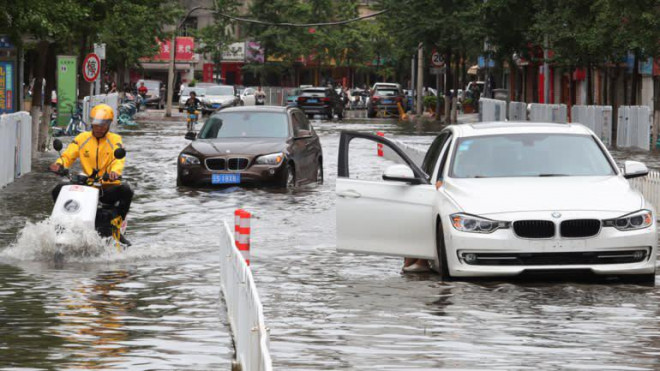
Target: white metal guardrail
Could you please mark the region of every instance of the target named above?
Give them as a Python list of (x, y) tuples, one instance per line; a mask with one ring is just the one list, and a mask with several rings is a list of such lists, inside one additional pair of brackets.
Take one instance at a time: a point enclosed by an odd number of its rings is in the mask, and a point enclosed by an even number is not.
[(583, 124), (593, 131), (603, 142), (604, 144), (608, 146), (612, 145), (611, 137), (612, 133), (612, 106), (592, 106), (576, 105), (571, 108), (571, 122)]
[(91, 110), (96, 105), (104, 103), (110, 105), (115, 113), (113, 121), (113, 125), (116, 125), (118, 116), (119, 96), (116, 92), (112, 94), (108, 94), (91, 96), (86, 96), (83, 100), (83, 120), (87, 125), (91, 124), (87, 121), (89, 121)]
[(641, 192), (646, 200), (653, 205), (656, 211), (656, 219), (660, 221), (660, 171), (655, 170), (651, 170), (647, 176), (643, 177), (629, 179), (631, 186)]
[(634, 147), (644, 150), (650, 150), (650, 131), (651, 121), (650, 108), (646, 106), (621, 106), (618, 110), (617, 143), (617, 147), (623, 148)]
[(32, 128), (31, 116), (26, 112), (19, 112), (11, 114), (4, 114), (0, 116), (0, 188), (12, 182), (17, 178), (31, 171), (32, 151), (32, 142), (31, 140)]
[(269, 350), (269, 339), (268, 330), (265, 326), (263, 314), (263, 308), (250, 270), (235, 244), (234, 234), (227, 223), (223, 222), (224, 226), (220, 242), (221, 254), (221, 265), (222, 289), (234, 338), (236, 353), (236, 360), (243, 371), (272, 371), (272, 362)]
[(507, 105), (506, 101), (484, 98), (479, 99), (479, 107), (478, 120), (479, 122), (502, 121), (506, 121), (506, 109)]
[(527, 121), (527, 104), (523, 102), (517, 102), (513, 101), (509, 102), (508, 113), (508, 119), (511, 121)]
[(564, 104), (543, 104), (533, 103), (529, 105), (530, 110), (529, 115), (529, 121), (536, 122), (544, 122), (563, 123), (567, 123), (567, 106)]

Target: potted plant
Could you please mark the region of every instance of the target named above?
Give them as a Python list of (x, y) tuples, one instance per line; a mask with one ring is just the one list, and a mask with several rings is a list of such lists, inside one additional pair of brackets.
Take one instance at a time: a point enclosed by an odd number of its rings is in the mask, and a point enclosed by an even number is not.
[(475, 103), (473, 99), (471, 98), (467, 98), (463, 101), (462, 105), (463, 109), (463, 113), (475, 113), (476, 111), (475, 107)]
[[(438, 97), (431, 95), (427, 96), (425, 96), (423, 100), (424, 110), (428, 112), (435, 113), (437, 101)], [(440, 110), (439, 114), (443, 114), (444, 110), (444, 97), (440, 96)]]

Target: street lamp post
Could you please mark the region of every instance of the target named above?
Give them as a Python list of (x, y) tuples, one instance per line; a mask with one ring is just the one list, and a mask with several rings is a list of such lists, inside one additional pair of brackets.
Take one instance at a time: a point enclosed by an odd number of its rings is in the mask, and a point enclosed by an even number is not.
[(190, 15), (195, 11), (202, 8), (200, 5), (191, 9), (180, 21), (176, 27), (172, 35), (170, 43), (170, 57), (168, 71), (167, 98), (166, 112), (165, 115), (167, 117), (171, 117), (172, 115), (173, 85), (174, 81), (174, 68), (176, 45), (176, 36), (179, 30)]

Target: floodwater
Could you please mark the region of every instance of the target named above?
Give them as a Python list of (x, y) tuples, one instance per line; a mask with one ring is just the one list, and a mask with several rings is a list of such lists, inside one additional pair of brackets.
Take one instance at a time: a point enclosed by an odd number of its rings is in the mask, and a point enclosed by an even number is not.
[[(0, 368), (45, 369), (82, 368), (230, 370), (234, 350), (220, 290), (218, 236), (222, 220), (233, 221), (233, 209), (241, 207), (253, 212), (251, 268), (262, 299), (274, 366), (278, 370), (570, 369), (614, 369), (645, 370), (660, 369), (660, 283), (656, 288), (629, 284), (573, 281), (545, 282), (496, 281), (443, 282), (433, 274), (401, 275), (401, 259), (347, 254), (336, 252), (334, 191), (339, 130), (383, 131), (408, 143), (429, 144), (437, 127), (400, 127), (386, 120), (313, 121), (324, 148), (325, 184), (289, 191), (273, 189), (176, 189), (176, 157), (186, 143), (182, 121), (162, 121), (149, 116), (136, 129), (120, 131), (129, 152), (125, 177), (130, 179), (136, 194), (129, 220), (130, 249), (119, 254), (111, 245), (90, 238), (95, 247), (87, 257), (69, 257), (61, 268), (45, 257), (53, 227), (44, 221), (52, 208), (49, 192), (58, 178), (42, 171), (56, 156), (48, 153), (33, 165), (35, 171), (0, 191), (0, 311)], [(374, 146), (357, 144), (356, 155), (369, 159), (357, 169), (378, 176)], [(635, 158), (660, 168), (656, 155), (615, 152), (616, 159)]]

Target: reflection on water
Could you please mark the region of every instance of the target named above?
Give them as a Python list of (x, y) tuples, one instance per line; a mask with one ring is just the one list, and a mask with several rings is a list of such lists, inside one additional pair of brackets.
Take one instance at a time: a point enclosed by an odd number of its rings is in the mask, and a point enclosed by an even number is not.
[[(233, 348), (220, 296), (217, 239), (222, 220), (233, 220), (233, 209), (241, 207), (253, 212), (251, 265), (265, 311), (275, 370), (523, 369), (549, 369), (659, 369), (659, 289), (622, 284), (603, 285), (580, 282), (535, 283), (488, 281), (443, 283), (434, 275), (401, 275), (401, 258), (337, 254), (335, 246), (335, 183), (339, 130), (385, 131), (391, 136), (420, 146), (429, 145), (437, 128), (401, 127), (388, 120), (329, 122), (314, 120), (324, 149), (325, 184), (293, 190), (248, 188), (196, 189), (175, 187), (177, 153), (186, 145), (184, 123), (152, 120), (123, 133), (129, 155), (125, 175), (137, 192), (129, 219), (128, 237), (134, 245), (122, 254), (106, 254), (93, 259), (71, 259), (59, 270), (43, 261), (22, 258), (20, 254), (7, 254), (7, 246), (29, 250), (40, 237), (34, 234), (22, 244), (13, 244), (26, 222), (38, 224), (49, 216), (52, 205), (48, 192), (58, 179), (37, 171), (0, 191), (0, 245), (5, 251), (0, 257), (0, 294), (0, 367), (29, 368), (85, 368), (230, 370)], [(378, 171), (375, 146), (355, 144), (365, 159), (361, 170)], [(660, 168), (657, 156), (634, 152), (613, 151), (617, 160), (632, 158)], [(35, 162), (35, 169), (43, 169), (55, 157), (51, 154)]]

